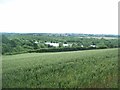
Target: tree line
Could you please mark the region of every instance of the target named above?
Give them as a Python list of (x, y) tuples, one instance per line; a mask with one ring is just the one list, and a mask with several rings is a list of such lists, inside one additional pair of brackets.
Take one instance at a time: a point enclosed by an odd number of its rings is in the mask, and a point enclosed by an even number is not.
[[(2, 54), (12, 54), (32, 52), (54, 52), (69, 51), (86, 50), (92, 49), (96, 49), (111, 48), (116, 48), (120, 47), (120, 42), (119, 44), (118, 39), (107, 39), (103, 38), (99, 39), (95, 38), (89, 38), (83, 37), (85, 38), (80, 38), (77, 36), (66, 36), (68, 37), (62, 36), (54, 36), (56, 35), (52, 36), (53, 35), (46, 36), (42, 35), (36, 36), (32, 34), (30, 35), (25, 34), (23, 35), (19, 34), (9, 35), (3, 34), (2, 37)], [(60, 43), (59, 47), (53, 47), (49, 45), (46, 45), (45, 42), (55, 42)], [(66, 43), (71, 44), (73, 45), (71, 46), (65, 47), (62, 45), (63, 43), (68, 44)], [(89, 46), (91, 45), (95, 45), (95, 47)], [(37, 41), (39, 43), (34, 43)], [(80, 46), (83, 45), (83, 47)]]

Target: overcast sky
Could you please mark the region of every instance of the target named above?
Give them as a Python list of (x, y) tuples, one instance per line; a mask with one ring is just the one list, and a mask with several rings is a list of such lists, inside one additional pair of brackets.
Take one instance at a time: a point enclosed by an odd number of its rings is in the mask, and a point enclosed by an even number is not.
[(0, 0), (0, 32), (9, 32), (36, 33), (80, 33), (107, 34), (117, 34), (118, 32), (118, 1), (120, 0)]

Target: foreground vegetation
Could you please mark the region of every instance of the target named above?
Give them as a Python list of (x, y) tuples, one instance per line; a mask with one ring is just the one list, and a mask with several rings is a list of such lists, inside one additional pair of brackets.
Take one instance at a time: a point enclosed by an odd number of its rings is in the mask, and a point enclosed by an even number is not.
[(3, 56), (3, 63), (2, 61), (3, 67), (3, 88), (46, 88), (44, 87), (53, 88), (61, 88), (59, 87), (66, 88), (92, 88), (96, 88), (94, 87), (101, 88), (117, 88), (117, 83), (118, 79), (117, 76), (118, 58), (118, 54), (117, 49), (104, 49), (100, 50), (95, 50), (79, 51), (69, 52), (49, 53), (33, 53), (23, 54), (13, 55)]

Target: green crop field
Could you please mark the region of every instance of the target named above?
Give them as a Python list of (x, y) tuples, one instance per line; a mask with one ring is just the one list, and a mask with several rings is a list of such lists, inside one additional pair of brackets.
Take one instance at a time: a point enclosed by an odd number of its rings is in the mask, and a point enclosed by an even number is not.
[(118, 71), (118, 49), (101, 49), (99, 50), (94, 50), (78, 51), (68, 52), (48, 53), (31, 53), (23, 54), (2, 56), (3, 60), (2, 59), (3, 72), (2, 77), (3, 75), (3, 81), (2, 79), (3, 84), (3, 88), (51, 88), (77, 88), (103, 88), (116, 88), (118, 87), (117, 83), (118, 79), (117, 75)]

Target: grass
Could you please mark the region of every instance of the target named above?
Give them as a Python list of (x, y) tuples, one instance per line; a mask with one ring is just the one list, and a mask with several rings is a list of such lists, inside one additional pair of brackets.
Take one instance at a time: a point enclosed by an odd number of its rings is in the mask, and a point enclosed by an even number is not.
[(3, 56), (2, 64), (3, 68), (3, 88), (51, 88), (77, 88), (118, 88), (117, 83), (118, 77), (117, 79), (118, 65), (118, 54), (117, 49), (105, 49), (101, 50), (92, 50), (68, 52), (50, 53), (33, 53), (23, 54), (13, 55)]

